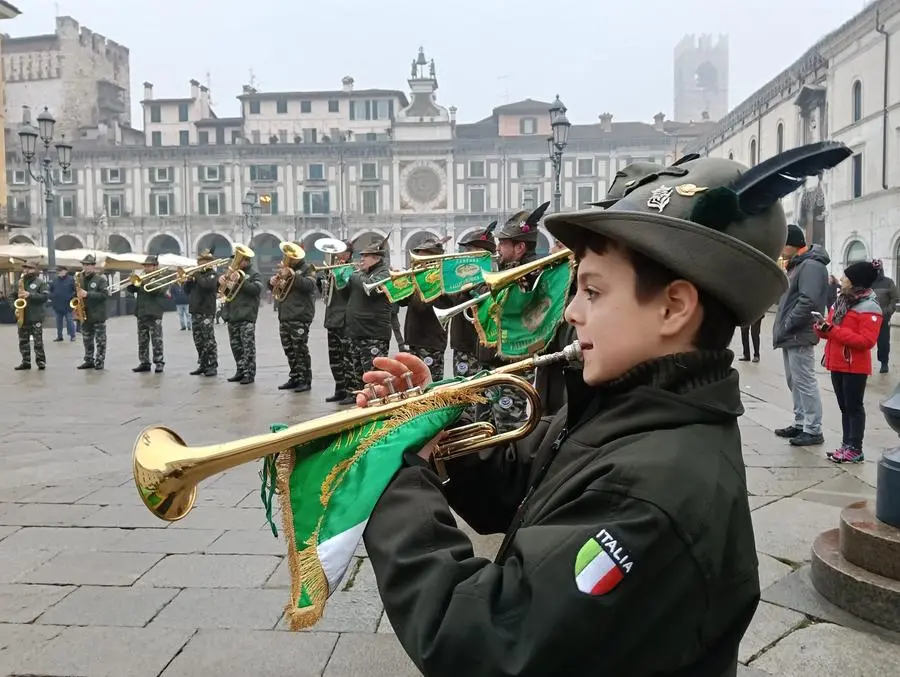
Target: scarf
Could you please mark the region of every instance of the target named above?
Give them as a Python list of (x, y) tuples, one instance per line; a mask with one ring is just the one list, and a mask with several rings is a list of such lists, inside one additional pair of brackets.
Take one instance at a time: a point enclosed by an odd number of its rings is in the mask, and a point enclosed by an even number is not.
[(832, 318), (832, 324), (839, 325), (850, 308), (871, 294), (871, 288), (852, 287), (847, 291), (842, 290), (838, 295), (834, 307), (834, 312)]

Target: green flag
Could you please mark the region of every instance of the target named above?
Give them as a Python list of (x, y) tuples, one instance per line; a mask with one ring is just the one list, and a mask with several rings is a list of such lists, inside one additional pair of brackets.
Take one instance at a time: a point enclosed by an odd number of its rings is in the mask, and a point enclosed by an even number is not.
[(443, 287), (440, 267), (433, 266), (417, 269), (412, 275), (417, 290), (422, 301), (426, 303), (432, 302), (443, 294)]
[(391, 303), (395, 303), (412, 295), (416, 289), (414, 284), (412, 275), (408, 274), (386, 280), (381, 287), (382, 291)]
[[(291, 589), (287, 617), (292, 631), (310, 627), (321, 618), (328, 597), (335, 592), (349, 567), (375, 504), (400, 466), (404, 452), (418, 450), (441, 430), (459, 418), (467, 406), (487, 401), (475, 392), (461, 393), (433, 392), (434, 386), (465, 379), (447, 379), (431, 386), (424, 397), (395, 413), (346, 431), (312, 441), (266, 458), (263, 492), (277, 488), (282, 510), (282, 524), (287, 542)], [(272, 432), (278, 432), (288, 426), (272, 425)]]
[(501, 289), (495, 297), (489, 292), (483, 295), (486, 299), (472, 309), (473, 323), (482, 346), (491, 347), (496, 346), (499, 337), (498, 320), (502, 302), (507, 293), (507, 289)]
[(550, 341), (563, 317), (575, 268), (568, 262), (544, 269), (530, 291), (525, 291), (517, 284), (506, 287), (502, 300), (498, 295), (497, 302), (500, 307), (497, 320), (498, 333), (497, 352), (505, 358), (521, 358), (528, 357), (542, 350)]
[(449, 294), (460, 293), (478, 285), (483, 281), (483, 274), (491, 271), (492, 261), (490, 253), (486, 251), (482, 253), (476, 253), (445, 259), (441, 263), (441, 273), (444, 293)]
[(350, 277), (355, 270), (355, 266), (352, 264), (348, 264), (331, 270), (334, 277), (335, 285), (336, 289), (344, 289), (349, 282)]

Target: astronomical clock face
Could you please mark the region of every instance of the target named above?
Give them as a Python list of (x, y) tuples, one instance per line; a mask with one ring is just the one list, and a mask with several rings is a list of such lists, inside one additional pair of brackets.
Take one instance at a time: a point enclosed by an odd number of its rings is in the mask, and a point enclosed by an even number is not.
[(401, 166), (400, 179), (401, 208), (417, 211), (427, 211), (446, 208), (446, 170), (444, 161), (416, 161)]

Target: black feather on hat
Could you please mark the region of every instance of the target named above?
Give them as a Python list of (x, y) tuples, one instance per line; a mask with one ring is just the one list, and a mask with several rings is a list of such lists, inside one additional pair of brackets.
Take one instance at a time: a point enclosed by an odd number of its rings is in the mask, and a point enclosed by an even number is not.
[(498, 221), (494, 220), (486, 227), (484, 231), (476, 231), (466, 236), (459, 241), (460, 246), (472, 247), (488, 251), (492, 253), (496, 252), (496, 244), (493, 235), (493, 233), (497, 226)]
[(509, 240), (525, 242), (537, 242), (538, 236), (538, 227), (540, 221), (550, 204), (549, 201), (542, 204), (532, 211), (524, 210), (517, 212), (511, 216), (500, 230), (497, 236), (499, 240)]
[(359, 251), (360, 255), (370, 255), (385, 256), (389, 249), (388, 245), (392, 232), (392, 230), (379, 241), (377, 239)]

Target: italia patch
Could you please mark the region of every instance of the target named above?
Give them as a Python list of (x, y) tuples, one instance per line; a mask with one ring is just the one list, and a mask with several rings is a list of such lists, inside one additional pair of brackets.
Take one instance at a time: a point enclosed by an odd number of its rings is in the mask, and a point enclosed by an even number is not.
[(632, 569), (633, 563), (627, 551), (606, 529), (601, 529), (595, 537), (588, 540), (577, 553), (574, 573), (576, 586), (580, 592), (594, 596), (604, 595), (613, 590)]
[(469, 367), (468, 363), (464, 362), (458, 362), (456, 366), (457, 366), (457, 370), (459, 374), (466, 374), (468, 371), (468, 367)]
[(498, 404), (499, 404), (500, 408), (506, 410), (511, 408), (513, 404), (513, 398), (509, 396), (502, 396), (499, 400)]
[(430, 356), (426, 356), (423, 361), (426, 366), (431, 367), (434, 363), (434, 359)]

